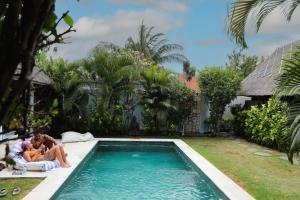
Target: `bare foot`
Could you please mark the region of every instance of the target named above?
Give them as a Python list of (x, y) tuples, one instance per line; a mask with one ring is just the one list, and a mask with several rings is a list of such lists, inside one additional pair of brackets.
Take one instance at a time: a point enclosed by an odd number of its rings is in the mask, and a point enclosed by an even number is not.
[(63, 168), (69, 168), (70, 166), (71, 165), (64, 164), (60, 166)]
[(67, 166), (71, 167), (71, 165), (67, 160), (66, 165), (69, 165)]

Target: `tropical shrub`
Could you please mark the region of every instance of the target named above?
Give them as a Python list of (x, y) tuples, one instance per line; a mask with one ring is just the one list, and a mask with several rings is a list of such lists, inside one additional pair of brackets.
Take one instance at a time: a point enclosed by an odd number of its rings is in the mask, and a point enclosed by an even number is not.
[(213, 132), (220, 132), (220, 123), (222, 119), (223, 114), (227, 105), (236, 97), (238, 89), (240, 88), (241, 76), (235, 71), (231, 69), (227, 68), (215, 67), (210, 67), (212, 68), (207, 68), (201, 71), (200, 71), (198, 79), (199, 79), (199, 85), (202, 94), (205, 98), (209, 105), (210, 115), (210, 119), (208, 120), (211, 124)]
[(169, 109), (168, 112), (168, 118), (167, 116), (168, 124), (170, 129), (174, 129), (182, 126), (184, 122), (190, 114), (194, 105), (195, 92), (180, 82), (179, 81), (175, 76), (173, 80), (172, 78), (172, 83), (170, 87), (171, 97), (172, 103), (173, 101), (176, 108), (177, 109)]
[(231, 122), (231, 126), (232, 130), (233, 131), (235, 135), (245, 138), (247, 138), (245, 132), (245, 121), (247, 116), (245, 111), (244, 113), (243, 110), (244, 110), (242, 106), (238, 104), (239, 105), (234, 105), (230, 107), (230, 110), (231, 112), (234, 117)]
[(47, 60), (41, 61), (41, 66), (45, 72), (52, 80), (51, 88), (54, 92), (53, 96), (49, 96), (48, 99), (58, 99), (57, 111), (58, 109), (58, 114), (53, 121), (53, 132), (58, 133), (62, 131), (68, 130), (87, 131), (87, 119), (89, 118), (89, 114), (88, 105), (90, 97), (89, 92), (86, 88), (89, 81), (82, 76), (82, 72), (78, 70), (78, 66), (68, 63), (62, 59), (56, 60)]
[(28, 117), (29, 127), (34, 128), (45, 128), (50, 129), (53, 122), (53, 120), (59, 113), (58, 109), (57, 108), (58, 104), (58, 100), (56, 99), (54, 99), (53, 103), (49, 110), (46, 112), (31, 112)]
[(123, 115), (122, 117), (123, 112), (120, 110), (120, 106), (116, 106), (116, 109), (118, 113), (113, 115), (112, 113), (107, 111), (103, 112), (98, 112), (94, 113), (90, 120), (90, 122), (89, 129), (93, 131), (97, 134), (101, 135), (105, 134), (106, 135), (112, 134), (112, 133), (117, 131), (122, 133), (128, 130), (128, 127), (124, 120)]
[(9, 144), (6, 144), (5, 147), (5, 154), (4, 158), (1, 158), (2, 162), (3, 161), (8, 165), (10, 165), (15, 166), (16, 164), (16, 162), (8, 156), (8, 155), (10, 151), (10, 149)]
[(260, 106), (252, 106), (250, 110), (244, 111), (246, 116), (245, 124), (246, 132), (250, 140), (263, 145), (276, 148), (285, 152), (289, 147), (286, 140), (290, 135), (289, 129), (287, 127), (288, 118), (287, 116), (288, 108), (286, 103), (281, 103), (278, 99), (272, 98), (266, 103)]
[[(122, 131), (126, 130), (126, 124), (128, 121), (128, 113), (130, 113), (136, 103), (132, 101), (135, 94), (135, 83), (139, 74), (139, 68), (135, 65), (139, 63), (132, 59), (139, 57), (137, 53), (135, 58), (133, 52), (127, 53), (123, 49), (103, 47), (101, 45), (94, 48), (89, 57), (80, 61), (78, 65), (82, 66), (84, 72), (83, 75), (88, 82), (90, 95), (93, 96), (94, 102), (94, 107), (92, 114), (91, 128), (94, 130), (98, 130), (102, 132), (107, 133), (114, 131)], [(100, 114), (101, 112), (101, 116), (97, 116)]]
[(257, 56), (248, 56), (243, 53), (243, 49), (241, 49), (237, 51), (235, 50), (229, 55), (228, 56), (228, 62), (226, 63), (226, 67), (230, 68), (240, 73), (243, 78), (247, 77), (252, 71), (254, 71), (258, 59)]
[(144, 107), (143, 115), (143, 119), (144, 129), (146, 132), (150, 132), (154, 130), (155, 130), (156, 126), (156, 124), (154, 120), (155, 120), (155, 115), (154, 117), (155, 113), (146, 105)]
[(179, 82), (178, 78), (168, 70), (165, 69), (156, 65), (153, 65), (141, 73), (142, 79), (140, 83), (142, 87), (140, 94), (140, 104), (144, 106), (144, 111), (143, 115), (144, 121), (144, 127), (146, 131), (156, 131), (167, 130), (172, 129), (173, 131), (180, 127), (186, 118), (190, 114), (193, 105), (194, 97), (194, 92), (188, 88), (183, 84)]
[(140, 82), (142, 89), (140, 93), (141, 97), (140, 104), (144, 106), (149, 109), (152, 114), (153, 120), (155, 123), (155, 130), (158, 131), (160, 130), (162, 123), (166, 121), (166, 112), (171, 109), (176, 109), (174, 102), (171, 99), (171, 92), (170, 88), (171, 80), (172, 73), (170, 71), (160, 67), (155, 64), (141, 74), (142, 78)]

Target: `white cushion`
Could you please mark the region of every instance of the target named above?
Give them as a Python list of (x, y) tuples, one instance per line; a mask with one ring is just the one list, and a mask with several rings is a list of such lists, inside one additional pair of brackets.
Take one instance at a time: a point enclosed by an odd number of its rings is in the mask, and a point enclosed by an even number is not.
[(23, 150), (21, 146), (22, 144), (22, 140), (18, 139), (20, 140), (11, 141), (10, 140), (8, 144), (9, 144), (10, 151), (8, 155), (9, 157), (13, 159), (16, 156), (23, 152)]
[(4, 158), (5, 156), (5, 152), (6, 154), (5, 150), (7, 143), (9, 146), (11, 152), (13, 148), (15, 150), (14, 154), (18, 153), (22, 151), (23, 150), (19, 148), (20, 146), (19, 144), (23, 141), (19, 139), (17, 140), (13, 140), (0, 144), (0, 159)]
[(89, 141), (94, 139), (94, 136), (89, 132), (82, 134), (77, 132), (71, 131), (67, 131), (69, 132), (65, 132), (61, 134), (62, 138), (62, 143), (67, 143), (80, 142)]
[(3, 143), (1, 144), (0, 145), (0, 160), (5, 157), (5, 149), (6, 145), (7, 144)]

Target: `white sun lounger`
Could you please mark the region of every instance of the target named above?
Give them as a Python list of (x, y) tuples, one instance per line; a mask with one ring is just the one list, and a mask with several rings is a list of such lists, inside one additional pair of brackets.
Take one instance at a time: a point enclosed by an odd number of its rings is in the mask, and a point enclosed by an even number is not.
[(59, 162), (57, 160), (53, 161), (46, 161), (32, 162), (28, 162), (23, 158), (21, 154), (22, 150), (21, 146), (22, 142), (16, 142), (10, 149), (10, 153), (7, 155), (16, 162), (15, 168), (18, 169), (23, 169), (24, 167), (29, 171), (48, 171), (52, 169), (56, 168), (60, 166)]

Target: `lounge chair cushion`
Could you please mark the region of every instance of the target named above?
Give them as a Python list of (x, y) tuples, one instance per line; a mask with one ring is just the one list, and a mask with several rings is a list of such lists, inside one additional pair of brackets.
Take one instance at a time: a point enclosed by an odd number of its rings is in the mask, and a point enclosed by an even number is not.
[(20, 169), (20, 170), (24, 168), (25, 167), (27, 171), (48, 171), (52, 169), (57, 168), (60, 166), (59, 161), (56, 160), (52, 161), (45, 161), (31, 162), (27, 162), (23, 157), (19, 156), (18, 156), (14, 158), (14, 160), (16, 163), (15, 169)]
[(82, 134), (77, 132), (71, 131), (67, 131), (69, 132), (65, 132), (61, 134), (62, 138), (62, 143), (67, 143), (82, 142), (89, 141), (94, 139), (94, 136), (89, 132)]
[[(3, 159), (5, 156), (5, 152), (6, 154), (5, 149), (7, 144), (9, 145), (10, 149), (12, 149), (16, 143), (21, 142), (21, 140), (10, 140), (12, 141), (8, 141), (0, 144), (0, 159)], [(17, 152), (19, 150), (18, 148)]]
[(20, 155), (23, 151), (22, 146), (21, 148), (22, 140), (16, 140), (14, 141), (10, 143), (9, 142), (9, 147), (10, 151), (8, 155), (10, 158), (14, 158), (15, 156)]

